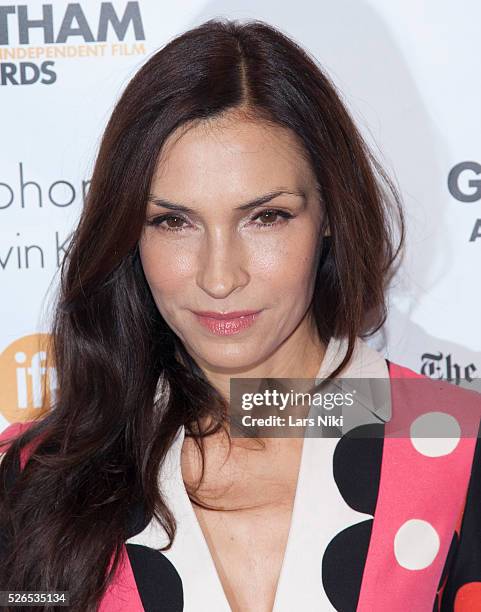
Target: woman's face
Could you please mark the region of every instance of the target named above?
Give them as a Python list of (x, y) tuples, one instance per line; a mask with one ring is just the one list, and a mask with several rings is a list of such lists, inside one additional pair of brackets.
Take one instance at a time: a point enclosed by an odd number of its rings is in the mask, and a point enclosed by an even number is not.
[[(233, 116), (196, 125), (183, 133), (171, 135), (163, 149), (151, 186), (145, 226), (140, 242), (140, 256), (147, 280), (160, 313), (199, 365), (215, 371), (248, 370), (268, 359), (294, 332), (298, 342), (304, 341), (298, 325), (303, 324), (312, 296), (319, 253), (322, 214), (316, 178), (309, 164), (301, 155), (296, 137), (286, 129)], [(258, 315), (223, 322), (213, 318), (197, 316), (195, 312), (210, 311), (221, 314), (244, 310), (257, 311)]]

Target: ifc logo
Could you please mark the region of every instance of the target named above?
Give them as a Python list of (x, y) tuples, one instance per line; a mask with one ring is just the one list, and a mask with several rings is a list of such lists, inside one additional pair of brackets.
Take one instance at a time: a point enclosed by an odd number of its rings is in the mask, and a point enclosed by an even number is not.
[(46, 334), (31, 334), (17, 339), (8, 346), (0, 355), (0, 387), (2, 391), (0, 397), (0, 412), (10, 423), (20, 421), (32, 420), (48, 410), (55, 397), (57, 386), (56, 368), (47, 364), (50, 336)]

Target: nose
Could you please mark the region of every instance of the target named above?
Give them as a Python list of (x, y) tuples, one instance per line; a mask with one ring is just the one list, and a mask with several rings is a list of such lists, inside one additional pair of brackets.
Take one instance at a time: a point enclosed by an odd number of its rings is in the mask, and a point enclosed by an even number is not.
[(225, 298), (238, 288), (246, 285), (249, 281), (250, 277), (245, 265), (245, 251), (239, 238), (217, 228), (214, 232), (207, 233), (199, 255), (197, 275), (196, 281), (198, 286), (213, 298)]

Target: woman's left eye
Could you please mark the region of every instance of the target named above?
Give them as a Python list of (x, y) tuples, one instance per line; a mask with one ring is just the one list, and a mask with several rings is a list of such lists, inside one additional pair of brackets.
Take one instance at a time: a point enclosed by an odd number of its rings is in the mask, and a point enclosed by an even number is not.
[[(267, 219), (268, 223), (255, 223), (256, 226), (262, 229), (270, 227), (275, 225), (279, 225), (285, 223), (286, 219), (292, 218), (294, 216), (285, 211), (273, 209), (267, 209), (257, 214), (252, 220), (254, 221), (258, 219)], [(283, 220), (273, 221), (270, 220), (277, 216)]]

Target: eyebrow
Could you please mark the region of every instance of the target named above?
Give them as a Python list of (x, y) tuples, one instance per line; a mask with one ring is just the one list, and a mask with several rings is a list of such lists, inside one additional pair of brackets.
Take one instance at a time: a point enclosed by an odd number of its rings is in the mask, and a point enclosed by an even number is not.
[[(305, 198), (305, 193), (301, 191), (292, 191), (284, 189), (267, 193), (241, 205), (236, 207), (234, 210), (238, 210), (242, 211), (249, 210), (268, 202), (277, 197), (284, 194), (300, 196)], [(185, 213), (196, 214), (196, 210), (179, 203), (171, 202), (163, 198), (160, 198), (150, 194), (148, 200), (157, 206), (161, 206), (171, 210), (184, 212)]]

